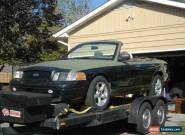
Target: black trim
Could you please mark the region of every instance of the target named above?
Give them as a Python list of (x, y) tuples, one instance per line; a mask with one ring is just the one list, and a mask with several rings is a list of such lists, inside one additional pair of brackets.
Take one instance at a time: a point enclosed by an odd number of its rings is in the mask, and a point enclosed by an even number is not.
[(144, 57), (153, 57), (157, 58), (155, 57), (159, 58), (172, 57), (181, 56), (185, 56), (185, 50), (183, 51), (175, 51), (163, 52), (159, 52), (147, 53), (133, 54), (133, 56)]

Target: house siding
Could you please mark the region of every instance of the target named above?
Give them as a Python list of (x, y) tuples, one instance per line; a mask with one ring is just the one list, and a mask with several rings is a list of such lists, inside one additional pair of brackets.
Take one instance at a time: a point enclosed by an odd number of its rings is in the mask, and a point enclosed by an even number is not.
[(124, 49), (130, 52), (144, 52), (170, 50), (181, 49), (185, 49), (185, 10), (177, 8), (156, 4), (147, 3), (139, 2), (126, 2), (118, 7), (99, 16), (82, 26), (77, 29), (70, 34), (69, 40), (70, 48), (74, 47), (77, 44), (82, 42), (98, 40), (117, 40), (122, 41), (124, 44), (123, 50)]

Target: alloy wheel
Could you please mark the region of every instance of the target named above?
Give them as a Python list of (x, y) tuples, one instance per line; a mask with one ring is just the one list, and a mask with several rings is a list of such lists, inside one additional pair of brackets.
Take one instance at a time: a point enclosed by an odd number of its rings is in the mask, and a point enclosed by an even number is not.
[(143, 121), (143, 127), (146, 129), (148, 129), (151, 123), (151, 113), (149, 109), (145, 109), (143, 113), (142, 119)]
[(97, 90), (95, 90), (94, 99), (97, 106), (104, 106), (106, 103), (108, 99), (108, 90), (107, 85), (103, 82), (98, 82), (96, 85), (95, 89)]
[(162, 95), (162, 83), (160, 79), (157, 79), (157, 80), (155, 84), (155, 95), (158, 96)]
[(157, 112), (157, 116), (158, 122), (160, 125), (163, 123), (165, 116), (165, 111), (163, 107), (161, 106), (160, 106)]

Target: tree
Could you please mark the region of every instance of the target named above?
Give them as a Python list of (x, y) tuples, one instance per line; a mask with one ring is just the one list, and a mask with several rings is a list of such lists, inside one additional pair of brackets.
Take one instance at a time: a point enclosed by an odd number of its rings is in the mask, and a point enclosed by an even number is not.
[(172, 0), (175, 1), (185, 3), (185, 0)]
[(84, 16), (89, 13), (90, 9), (89, 7), (88, 0), (58, 0), (59, 4), (59, 8), (60, 8), (63, 14), (65, 23), (66, 25), (70, 25), (71, 24), (80, 18)]
[[(7, 64), (28, 63), (38, 62), (46, 60), (53, 60), (58, 57), (60, 52), (66, 49), (62, 47), (60, 48), (56, 40), (52, 37), (52, 33), (50, 29), (54, 26), (60, 25), (58, 20), (62, 19), (62, 14), (56, 14), (55, 11), (57, 4), (55, 0), (1, 0), (0, 3), (0, 64), (9, 63)], [(38, 12), (35, 12), (37, 8)]]

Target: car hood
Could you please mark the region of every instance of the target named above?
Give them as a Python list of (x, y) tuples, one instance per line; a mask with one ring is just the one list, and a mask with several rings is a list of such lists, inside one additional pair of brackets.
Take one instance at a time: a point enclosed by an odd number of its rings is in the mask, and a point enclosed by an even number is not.
[(106, 67), (115, 66), (121, 65), (121, 63), (116, 61), (110, 60), (82, 60), (76, 59), (74, 60), (63, 60), (53, 61), (41, 63), (31, 66), (29, 66), (29, 68), (44, 67), (50, 68), (54, 68), (65, 69), (75, 71), (86, 70), (96, 68)]

